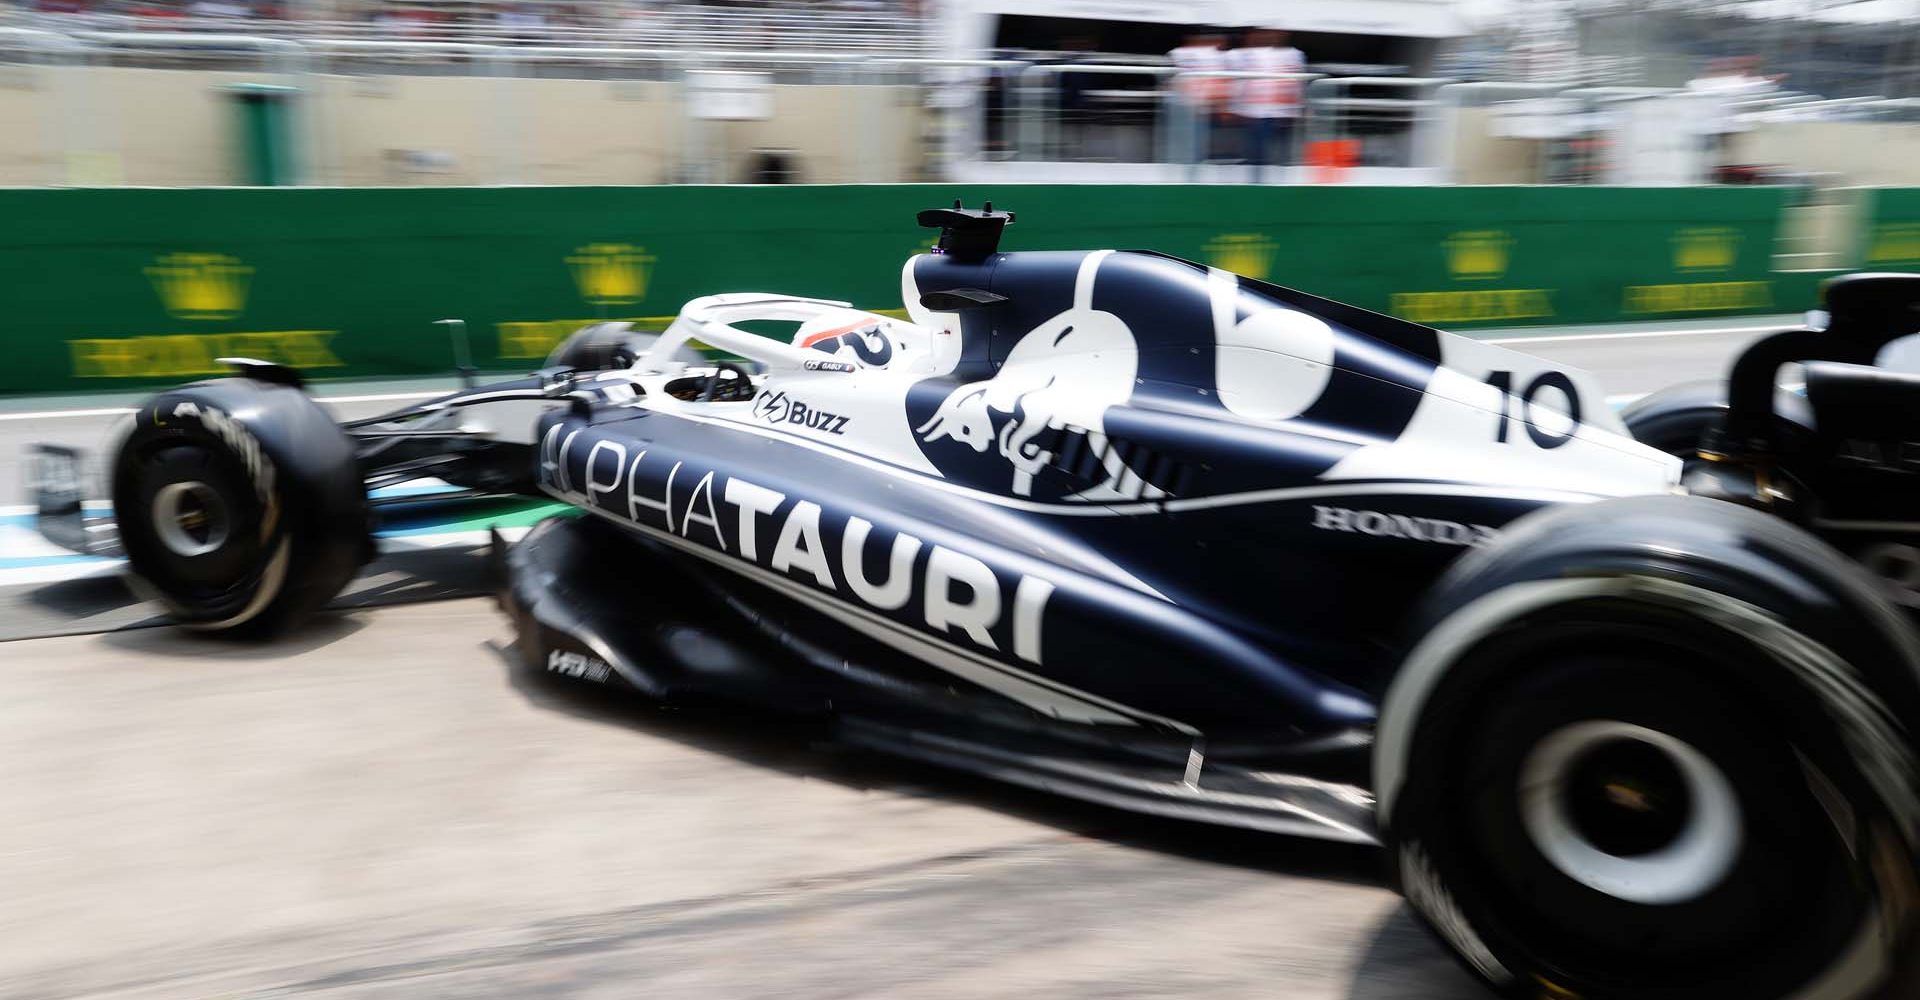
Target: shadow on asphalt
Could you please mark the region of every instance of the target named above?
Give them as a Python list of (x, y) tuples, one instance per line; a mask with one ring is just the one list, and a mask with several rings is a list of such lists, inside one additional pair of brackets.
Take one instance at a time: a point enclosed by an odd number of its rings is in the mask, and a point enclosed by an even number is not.
[(63, 635), (96, 633), (161, 624), (157, 609), (138, 600), (118, 573), (54, 582), (35, 586), (0, 589), (0, 641)]
[(124, 578), (117, 574), (60, 581), (40, 586), (27, 591), (27, 600), (45, 613), (69, 619), (84, 619), (137, 604), (137, 599), (128, 588)]
[(485, 546), (458, 546), (445, 548), (395, 551), (384, 553), (364, 570), (329, 606), (333, 608), (362, 608), (445, 600), (484, 595), (493, 591)]
[(225, 660), (256, 662), (289, 658), (331, 645), (354, 634), (367, 625), (356, 616), (329, 610), (316, 616), (291, 633), (263, 639), (240, 639), (229, 635), (200, 633), (181, 628), (149, 628), (125, 629), (104, 634), (100, 641), (110, 646), (143, 655), (202, 661)]
[(1491, 1000), (1492, 995), (1458, 964), (1415, 919), (1411, 910), (1403, 904), (1378, 926), (1355, 963), (1354, 976), (1347, 995), (1348, 1000)]
[[(78, 634), (104, 633), (166, 625), (168, 620), (155, 605), (146, 604), (129, 587), (120, 573), (11, 588), (0, 588), (0, 641)], [(331, 612), (482, 596), (493, 590), (485, 547), (461, 546), (438, 549), (402, 550), (385, 554), (369, 565), (328, 606)], [(306, 630), (304, 626), (284, 640), (299, 644)], [(264, 648), (246, 644), (249, 655), (260, 654)]]
[[(486, 643), (512, 687), (535, 705), (588, 721), (640, 731), (792, 776), (834, 782), (850, 788), (963, 802), (1062, 830), (1075, 836), (1248, 871), (1375, 887), (1383, 886), (1383, 860), (1377, 848), (1290, 837), (1144, 815), (1064, 798), (835, 742), (827, 721), (781, 716), (725, 704), (664, 705), (627, 690), (572, 681), (527, 667), (513, 648)], [(1449, 957), (1402, 904), (1360, 945), (1348, 1000), (1485, 1000), (1487, 994)]]
[(1061, 797), (836, 742), (829, 722), (777, 715), (722, 703), (661, 705), (631, 691), (569, 680), (525, 667), (514, 649), (488, 643), (513, 687), (535, 704), (587, 720), (639, 730), (770, 769), (859, 789), (960, 800), (1052, 826), (1076, 835), (1175, 854), (1197, 860), (1366, 885), (1382, 885), (1379, 852), (1374, 848), (1255, 832), (1142, 815)]

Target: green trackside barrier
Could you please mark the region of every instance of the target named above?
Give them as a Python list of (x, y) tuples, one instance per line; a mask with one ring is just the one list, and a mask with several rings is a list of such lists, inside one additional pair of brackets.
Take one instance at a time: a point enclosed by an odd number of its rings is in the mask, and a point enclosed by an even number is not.
[(1844, 270), (1814, 270), (1777, 272), (1773, 279), (1777, 307), (1774, 311), (1780, 313), (1802, 313), (1822, 307), (1822, 291), (1826, 281), (1835, 276), (1850, 272)]
[(1909, 272), (1920, 272), (1920, 189), (1898, 188), (1859, 189), (1857, 241), (1847, 256), (1847, 267), (1842, 269), (1780, 272), (1774, 275), (1776, 297), (1783, 313), (1815, 309), (1821, 306), (1821, 289), (1828, 278), (1858, 270)]
[(989, 198), (1020, 215), (1005, 241), (1009, 249), (1121, 247), (1164, 251), (1442, 327), (1571, 323), (1776, 312), (1788, 307), (1767, 268), (1785, 194), (1779, 189), (1221, 187), (1217, 186), (887, 185), (883, 186), (379, 189), (0, 189), (0, 313), (8, 324), (0, 393), (42, 393), (155, 385), (217, 372), (214, 357), (247, 356), (299, 366), (316, 378), (447, 372), (453, 359), (438, 319), (465, 319), (477, 365), (488, 370), (530, 369), (569, 331), (598, 318), (629, 318), (662, 325), (687, 298), (722, 291), (774, 291), (847, 300), (868, 308), (899, 309), (901, 264), (934, 236), (913, 226), (915, 211), (961, 199), (974, 206)]
[(1867, 202), (1864, 210), (1867, 224), (1861, 228), (1861, 241), (1856, 259), (1862, 269), (1880, 271), (1920, 271), (1920, 188), (1884, 188), (1866, 192)]

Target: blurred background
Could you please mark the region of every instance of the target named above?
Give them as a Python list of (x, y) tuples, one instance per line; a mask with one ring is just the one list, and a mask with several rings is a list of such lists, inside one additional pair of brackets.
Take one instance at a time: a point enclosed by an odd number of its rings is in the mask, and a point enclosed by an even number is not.
[[(0, 11), (1, 183), (170, 186), (221, 184), (394, 185), (1110, 181), (1662, 184), (1791, 180), (1812, 185), (1912, 183), (1920, 160), (1903, 147), (1920, 77), (1920, 1), (1906, 0), (1224, 0), (1158, 4), (1150, 0), (10, 0)], [(1261, 160), (1286, 167), (1255, 176)]]
[[(1018, 211), (1007, 249), (1131, 247), (1159, 250), (1523, 349), (1597, 374), (1619, 403), (1679, 380), (1719, 378), (1740, 348), (1818, 305), (1820, 281), (1849, 269), (1920, 269), (1920, 0), (0, 0), (0, 497), (24, 498), (23, 448), (36, 440), (97, 449), (151, 388), (220, 372), (234, 354), (299, 367), (335, 413), (361, 417), (448, 391), (454, 364), (524, 373), (581, 325), (616, 318), (658, 330), (692, 296), (753, 289), (832, 298), (899, 315), (901, 262), (932, 244), (912, 213), (958, 198)], [(0, 507), (0, 941), (0, 996), (661, 997), (1139, 996), (1461, 1000), (1480, 996), (1381, 884), (1373, 854), (1140, 820), (830, 749), (757, 722), (704, 719), (562, 690), (514, 665), (507, 624), (484, 598), (486, 529), (524, 531), (547, 507), (397, 529), (332, 617), (273, 647), (234, 647), (171, 630), (119, 582), (117, 560), (67, 553), (39, 539), (28, 507)]]

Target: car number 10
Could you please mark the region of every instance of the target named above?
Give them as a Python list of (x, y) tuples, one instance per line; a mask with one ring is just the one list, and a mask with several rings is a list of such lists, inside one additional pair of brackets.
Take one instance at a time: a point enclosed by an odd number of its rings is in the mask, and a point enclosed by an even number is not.
[[(1518, 394), (1521, 420), (1535, 445), (1543, 449), (1553, 449), (1565, 444), (1575, 436), (1581, 424), (1580, 400), (1572, 380), (1563, 372), (1547, 371), (1534, 376)], [(1536, 397), (1543, 388), (1558, 390), (1566, 399), (1565, 414), (1568, 424), (1564, 432), (1541, 427), (1534, 418), (1533, 409)], [(1498, 369), (1490, 373), (1485, 381), (1500, 391), (1501, 396), (1495, 440), (1498, 444), (1507, 442), (1512, 409), (1514, 372)]]

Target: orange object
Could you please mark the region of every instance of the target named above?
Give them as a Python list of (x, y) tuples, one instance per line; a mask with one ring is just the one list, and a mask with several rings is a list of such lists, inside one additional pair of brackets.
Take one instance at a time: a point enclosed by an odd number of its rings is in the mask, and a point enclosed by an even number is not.
[(1321, 140), (1308, 143), (1304, 150), (1304, 162), (1310, 167), (1313, 180), (1319, 183), (1337, 183), (1344, 180), (1347, 172), (1358, 163), (1361, 142), (1357, 139), (1340, 139), (1336, 140)]

